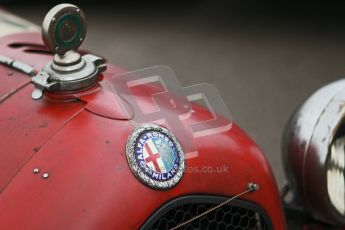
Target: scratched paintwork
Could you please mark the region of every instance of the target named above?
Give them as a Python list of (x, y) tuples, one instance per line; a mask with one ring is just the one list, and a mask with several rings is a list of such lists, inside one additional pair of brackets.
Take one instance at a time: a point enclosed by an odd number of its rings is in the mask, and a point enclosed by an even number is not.
[[(220, 174), (208, 173), (186, 173), (177, 186), (164, 192), (151, 189), (138, 181), (129, 168), (125, 154), (125, 147), (128, 136), (133, 129), (133, 124), (126, 119), (110, 119), (86, 109), (85, 101), (75, 100), (64, 102), (56, 102), (45, 99), (35, 101), (31, 99), (32, 84), (22, 88), (0, 103), (0, 190), (0, 229), (81, 229), (85, 230), (92, 229), (138, 229), (155, 210), (171, 199), (188, 194), (210, 194), (228, 196), (233, 196), (244, 190), (250, 181), (260, 184), (260, 190), (242, 197), (247, 200), (258, 204), (267, 212), (275, 229), (285, 229), (285, 223), (276, 184), (271, 169), (265, 156), (254, 142), (235, 124), (228, 131), (209, 137), (200, 137), (193, 142), (198, 151), (198, 157), (186, 160), (187, 167), (218, 167), (224, 165), (229, 166), (229, 171)], [(32, 65), (35, 69), (39, 69), (52, 58), (46, 54), (35, 54), (24, 52), (25, 48), (12, 49), (7, 45), (12, 42), (40, 43), (39, 34), (26, 34), (0, 39), (0, 48), (4, 49), (5, 54)], [(204, 110), (193, 104), (194, 115), (189, 118), (191, 122), (205, 119), (208, 115)], [(106, 80), (116, 73), (124, 70), (109, 64), (108, 69), (104, 76)], [(140, 100), (142, 106), (149, 106), (150, 100)], [(43, 173), (49, 173), (49, 178), (42, 179)], [(34, 168), (39, 168), (41, 173), (33, 173)]]

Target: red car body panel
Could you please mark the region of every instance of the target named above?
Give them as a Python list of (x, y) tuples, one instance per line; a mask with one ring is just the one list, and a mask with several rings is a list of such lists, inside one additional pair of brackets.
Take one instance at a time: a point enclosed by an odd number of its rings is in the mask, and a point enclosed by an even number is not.
[[(204, 194), (219, 195), (231, 197), (243, 191), (251, 181), (260, 185), (260, 190), (245, 195), (241, 198), (257, 204), (266, 211), (275, 229), (285, 229), (285, 222), (278, 192), (272, 171), (265, 156), (254, 142), (234, 123), (229, 131), (209, 137), (196, 138), (193, 144), (198, 151), (198, 157), (185, 160), (187, 169), (180, 183), (171, 189), (164, 191), (160, 191), (149, 188), (136, 179), (127, 163), (125, 149), (127, 138), (133, 129), (131, 122), (125, 119), (116, 119), (98, 115), (87, 109), (87, 103), (82, 101), (56, 102), (45, 99), (32, 100), (31, 93), (34, 87), (30, 83), (30, 77), (4, 66), (0, 66), (0, 111), (0, 229), (60, 229), (81, 229), (85, 230), (94, 229), (137, 229), (149, 218), (152, 213), (165, 203), (177, 197), (195, 194)], [(35, 44), (42, 50), (40, 34), (21, 34), (2, 38), (0, 42), (1, 54), (32, 65), (38, 71), (52, 58), (50, 54), (25, 52), (26, 46), (17, 46), (21, 43)], [(200, 169), (204, 166), (215, 168), (227, 165), (229, 172), (217, 173), (189, 172), (188, 168), (196, 168)], [(108, 69), (104, 75), (105, 81), (115, 74), (123, 72), (122, 69), (108, 64)], [(206, 114), (200, 107), (194, 107), (199, 117), (191, 116), (192, 120), (202, 119)], [(41, 173), (33, 174), (33, 168), (39, 168)], [(46, 172), (50, 174), (45, 180), (41, 175)], [(148, 101), (141, 101), (143, 105), (149, 106)], [(9, 76), (8, 71), (13, 72)]]

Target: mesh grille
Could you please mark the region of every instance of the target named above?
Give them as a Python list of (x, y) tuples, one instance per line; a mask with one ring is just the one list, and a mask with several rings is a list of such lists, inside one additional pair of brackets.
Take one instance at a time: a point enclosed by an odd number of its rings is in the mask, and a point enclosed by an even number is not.
[[(269, 229), (269, 223), (262, 212), (257, 206), (247, 202), (236, 200), (226, 205), (190, 223), (182, 228), (187, 230), (198, 229), (212, 229), (219, 230), (232, 229), (236, 230), (249, 229), (253, 229), (264, 230)], [(190, 199), (180, 198), (175, 201), (170, 202), (157, 211), (141, 229), (170, 229), (215, 206), (225, 200), (226, 198), (203, 196), (189, 196)]]

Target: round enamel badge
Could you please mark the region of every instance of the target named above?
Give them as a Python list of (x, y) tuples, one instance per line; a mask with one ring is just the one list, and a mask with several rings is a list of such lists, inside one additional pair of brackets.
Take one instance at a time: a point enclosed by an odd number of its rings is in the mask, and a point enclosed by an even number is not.
[(129, 137), (127, 142), (126, 149), (127, 160), (132, 171), (139, 180), (150, 187), (163, 190), (168, 189), (176, 185), (181, 179), (185, 169), (184, 154), (181, 147), (176, 138), (169, 130), (160, 126), (152, 124), (145, 124), (136, 128)]

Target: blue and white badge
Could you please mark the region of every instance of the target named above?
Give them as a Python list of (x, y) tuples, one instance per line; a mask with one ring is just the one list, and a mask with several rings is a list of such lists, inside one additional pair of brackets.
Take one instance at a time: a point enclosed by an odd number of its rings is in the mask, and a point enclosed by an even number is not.
[(152, 124), (145, 124), (136, 128), (130, 136), (129, 136), (126, 147), (126, 153), (128, 162), (131, 169), (134, 174), (140, 181), (149, 186), (156, 189), (162, 189), (160, 190), (168, 189), (176, 185), (182, 178), (185, 168), (184, 154), (181, 147), (176, 138), (169, 130), (160, 126)]

